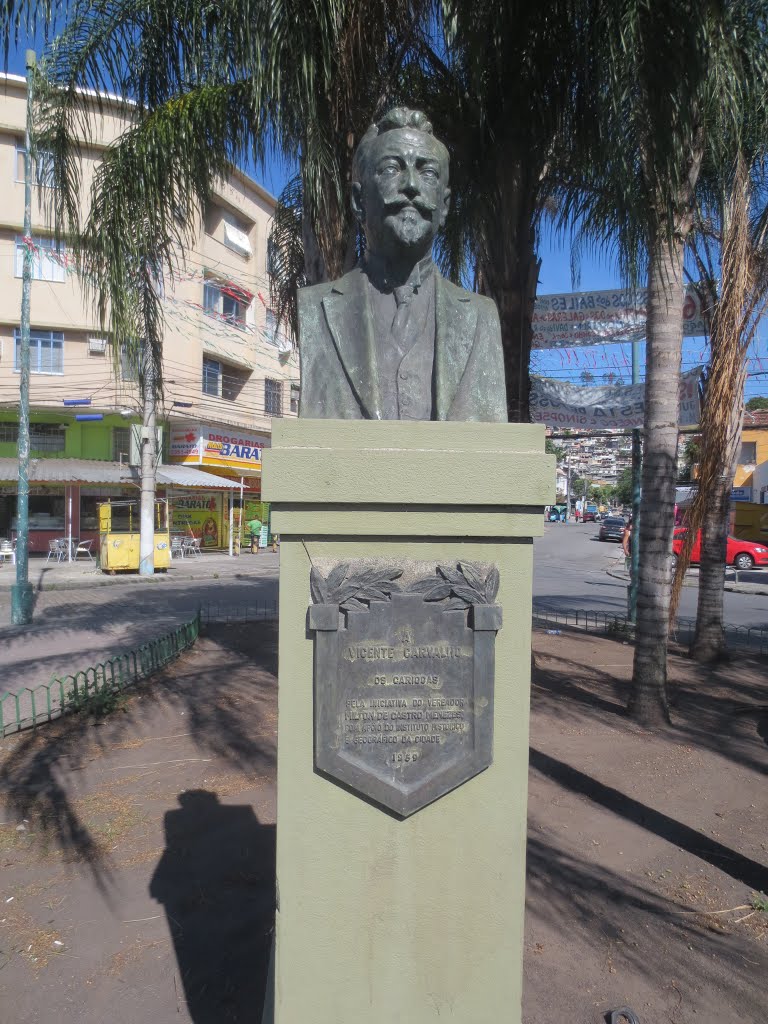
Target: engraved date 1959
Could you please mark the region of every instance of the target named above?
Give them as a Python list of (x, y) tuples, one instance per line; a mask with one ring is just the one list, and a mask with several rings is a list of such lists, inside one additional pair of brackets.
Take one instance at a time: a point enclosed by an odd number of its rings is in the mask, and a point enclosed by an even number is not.
[(392, 754), (391, 763), (396, 765), (400, 765), (417, 761), (420, 757), (420, 751), (412, 751), (410, 752), (396, 752)]

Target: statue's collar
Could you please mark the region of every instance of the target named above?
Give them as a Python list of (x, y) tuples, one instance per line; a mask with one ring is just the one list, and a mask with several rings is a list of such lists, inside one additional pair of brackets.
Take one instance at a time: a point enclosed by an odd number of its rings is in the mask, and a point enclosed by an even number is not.
[(434, 271), (434, 263), (430, 254), (417, 263), (405, 281), (396, 280), (389, 276), (379, 260), (368, 254), (364, 259), (362, 269), (375, 288), (381, 292), (390, 293), (395, 286), (408, 285), (417, 291), (425, 281), (427, 281)]

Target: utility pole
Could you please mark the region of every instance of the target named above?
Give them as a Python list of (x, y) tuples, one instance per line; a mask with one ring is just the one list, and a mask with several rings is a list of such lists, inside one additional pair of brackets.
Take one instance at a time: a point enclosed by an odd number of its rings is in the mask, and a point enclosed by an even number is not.
[(571, 508), (570, 504), (571, 492), (571, 480), (570, 457), (570, 449), (566, 459), (566, 516), (570, 517)]
[(32, 125), (33, 85), (36, 58), (34, 50), (26, 50), (27, 95), (24, 168), (25, 172), (24, 241), (19, 359), (20, 387), (19, 410), (18, 449), (19, 462), (17, 504), (16, 581), (11, 590), (11, 623), (17, 625), (29, 624), (32, 620), (33, 593), (29, 578), (29, 473), (30, 451), (30, 311), (33, 253), (31, 242), (32, 170), (31, 144)]
[(155, 376), (151, 353), (147, 349), (146, 341), (142, 341), (142, 350), (140, 360), (140, 381), (142, 404), (142, 422), (140, 444), (140, 472), (141, 476), (140, 507), (140, 544), (139, 575), (154, 575), (154, 552), (156, 473), (157, 460), (156, 399)]
[[(641, 444), (641, 432), (638, 428), (632, 430), (632, 526), (630, 542), (630, 553), (631, 577), (628, 592), (628, 618), (631, 623), (636, 623), (638, 594), (639, 570), (639, 524), (641, 493), (641, 477), (642, 467)], [(639, 378), (640, 342), (632, 341), (632, 384), (639, 384)]]

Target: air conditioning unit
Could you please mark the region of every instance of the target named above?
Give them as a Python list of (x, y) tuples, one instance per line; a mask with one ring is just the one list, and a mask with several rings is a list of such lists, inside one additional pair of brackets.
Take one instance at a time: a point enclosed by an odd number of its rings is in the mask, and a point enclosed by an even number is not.
[(106, 353), (107, 339), (96, 337), (88, 337), (88, 351), (89, 355), (103, 355)]

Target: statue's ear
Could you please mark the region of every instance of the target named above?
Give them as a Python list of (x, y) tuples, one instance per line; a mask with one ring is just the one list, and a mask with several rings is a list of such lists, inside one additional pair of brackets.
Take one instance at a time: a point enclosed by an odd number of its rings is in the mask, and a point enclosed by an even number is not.
[(451, 192), (450, 188), (444, 188), (443, 201), (440, 222), (440, 227), (444, 226), (450, 207), (450, 200)]
[(361, 183), (353, 181), (351, 185), (351, 194), (350, 203), (353, 214), (359, 222), (363, 222), (364, 212), (363, 214), (362, 191)]

